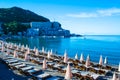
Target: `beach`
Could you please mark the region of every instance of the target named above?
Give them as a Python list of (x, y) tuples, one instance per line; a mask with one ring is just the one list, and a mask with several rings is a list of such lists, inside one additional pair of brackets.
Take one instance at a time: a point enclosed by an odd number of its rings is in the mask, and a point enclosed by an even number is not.
[[(43, 47), (40, 52), (36, 49), (30, 49), (27, 47), (25, 47), (18, 45), (10, 43), (2, 42), (1, 40), (1, 58), (13, 71), (15, 70), (22, 75), (27, 76), (29, 76), (29, 78), (35, 78), (37, 80), (36, 77), (43, 78), (43, 74), (44, 75), (46, 79), (50, 80), (50, 78), (52, 79), (56, 77), (59, 78), (64, 79), (64, 77), (65, 77), (68, 65), (69, 64), (71, 68), (71, 72), (73, 76), (71, 79), (85, 79), (89, 78), (89, 80), (93, 80), (95, 79), (99, 80), (100, 77), (100, 79), (104, 79), (106, 78), (107, 80), (112, 79), (112, 77), (113, 75), (109, 75), (109, 76), (106, 74), (110, 72), (112, 74), (115, 72), (118, 77), (119, 73), (119, 72), (117, 67), (115, 67), (108, 65), (103, 65), (99, 63), (96, 63), (90, 62), (88, 66), (88, 63), (87, 65), (84, 59), (81, 63), (76, 56), (76, 59), (68, 58), (68, 60), (66, 59), (68, 61), (65, 61), (65, 56), (66, 58), (67, 57), (67, 53), (65, 52), (64, 56), (59, 56), (49, 51), (47, 52), (46, 53)], [(44, 68), (43, 67), (43, 62), (46, 58), (46, 64), (44, 65), (48, 65)], [(37, 75), (30, 73), (31, 71), (37, 73)], [(38, 73), (39, 71), (39, 75)], [(65, 55), (66, 53), (66, 56)]]

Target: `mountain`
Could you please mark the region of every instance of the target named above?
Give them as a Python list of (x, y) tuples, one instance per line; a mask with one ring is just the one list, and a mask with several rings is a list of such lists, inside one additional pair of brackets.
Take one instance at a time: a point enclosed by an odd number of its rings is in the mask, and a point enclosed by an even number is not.
[(14, 21), (21, 22), (34, 22), (32, 21), (37, 22), (45, 22), (50, 21), (50, 20), (33, 12), (29, 10), (27, 10), (17, 7), (14, 7), (10, 8), (0, 8), (0, 22), (10, 22)]

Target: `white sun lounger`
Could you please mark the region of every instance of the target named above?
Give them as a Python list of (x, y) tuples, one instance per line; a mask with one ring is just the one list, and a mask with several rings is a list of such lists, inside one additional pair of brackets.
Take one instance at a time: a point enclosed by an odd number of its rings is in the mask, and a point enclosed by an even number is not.
[(11, 63), (19, 62), (18, 61), (18, 60), (11, 60), (6, 62), (10, 64)]
[(18, 63), (8, 64), (11, 66), (21, 65), (23, 63), (19, 62)]
[(28, 67), (21, 68), (19, 68), (23, 71), (35, 68), (32, 66), (26, 66)]
[(38, 80), (40, 78), (41, 79), (46, 78), (52, 75), (49, 75), (51, 74), (45, 73), (43, 74), (37, 75)]
[(17, 68), (18, 70), (18, 68), (26, 66), (25, 64), (20, 64), (22, 65), (18, 65), (14, 67)]

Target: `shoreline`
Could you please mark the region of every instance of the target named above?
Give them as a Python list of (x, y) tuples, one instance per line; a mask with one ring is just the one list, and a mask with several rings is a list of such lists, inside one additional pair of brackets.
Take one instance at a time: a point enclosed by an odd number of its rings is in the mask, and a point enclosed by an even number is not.
[[(107, 64), (109, 65), (117, 67), (118, 66), (117, 62), (116, 64), (109, 63), (111, 64)], [(16, 37), (15, 39), (16, 42), (18, 40), (18, 42), (20, 38), (22, 37), (20, 36), (18, 36), (18, 39)], [(47, 38), (54, 38), (52, 37), (44, 37)], [(96, 61), (94, 62), (93, 60), (94, 63), (99, 63)], [(26, 38), (25, 36), (21, 36), (24, 38)], [(59, 56), (62, 56), (62, 54), (60, 52), (61, 55)], [(38, 36), (41, 38), (44, 38), (42, 37)], [(31, 38), (35, 38), (33, 37), (31, 37)], [(59, 54), (58, 52), (57, 56)], [(73, 57), (72, 57), (73, 59), (75, 58)], [(28, 38), (29, 38), (28, 36), (27, 39)], [(38, 38), (37, 36), (36, 38)], [(13, 39), (15, 38), (11, 38)], [(11, 41), (10, 40), (10, 42), (11, 42)], [(25, 46), (25, 45), (24, 44), (24, 46)], [(46, 49), (47, 49), (47, 48), (46, 47)], [(71, 58), (71, 57), (70, 56), (70, 58)], [(14, 40), (13, 40), (13, 41), (14, 41)]]
[[(33, 50), (27, 47), (19, 46), (15, 44), (12, 44), (4, 42), (1, 41), (1, 51), (2, 53), (0, 54), (2, 59), (8, 63), (8, 65), (10, 65), (9, 63), (11, 63), (11, 59), (10, 61), (9, 58), (14, 59), (15, 63), (19, 60), (20, 62), (21, 64), (21, 62), (28, 65), (25, 67), (35, 66), (33, 67), (37, 69), (37, 70), (41, 70), (43, 71), (45, 75), (47, 75), (51, 74), (52, 76), (61, 75), (63, 77), (64, 77), (66, 72), (66, 68), (68, 63), (71, 64), (71, 69), (73, 76), (74, 74), (73, 78), (77, 79), (78, 75), (82, 77), (78, 77), (80, 78), (84, 78), (86, 79), (85, 75), (86, 76), (88, 76), (91, 80), (98, 78), (100, 77), (98, 76), (108, 77), (104, 75), (108, 74), (106, 73), (110, 71), (111, 71), (111, 74), (113, 74), (113, 72), (116, 72), (117, 76), (119, 74), (118, 69), (119, 68), (114, 68), (114, 67), (110, 65), (111, 66), (107, 65), (99, 65), (99, 63), (95, 64), (97, 63), (92, 62), (88, 63), (91, 65), (87, 66), (86, 65), (86, 61), (83, 61), (81, 62), (77, 59), (68, 58), (68, 62), (63, 62), (63, 60), (65, 57), (64, 55), (64, 57), (60, 55), (57, 55), (53, 53), (49, 53), (50, 54), (48, 58), (48, 53), (49, 52), (45, 52), (43, 48), (42, 50), (36, 53), (37, 49), (33, 49)], [(49, 68), (44, 70), (42, 67), (43, 61), (45, 58), (47, 61), (47, 65), (48, 67), (46, 68)], [(26, 54), (30, 57), (29, 58), (25, 58)], [(18, 71), (24, 69), (24, 67), (19, 69), (18, 70)], [(13, 66), (11, 67), (15, 68), (18, 66)], [(55, 73), (57, 69), (58, 73)], [(30, 65), (27, 64), (30, 63)], [(39, 74), (42, 75), (44, 74)], [(90, 75), (89, 77), (88, 74)], [(15, 56), (16, 54), (16, 58)], [(18, 62), (17, 63), (18, 65)], [(23, 64), (22, 65), (23, 67)]]

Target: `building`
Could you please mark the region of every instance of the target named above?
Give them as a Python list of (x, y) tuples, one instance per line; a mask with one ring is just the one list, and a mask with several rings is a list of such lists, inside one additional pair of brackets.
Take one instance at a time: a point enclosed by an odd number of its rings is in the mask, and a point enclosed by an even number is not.
[(70, 32), (71, 31), (67, 30), (61, 28), (61, 24), (57, 22), (31, 22), (30, 24), (31, 28), (29, 30), (28, 28), (27, 35), (30, 36), (66, 36), (64, 37), (69, 36), (70, 36)]

